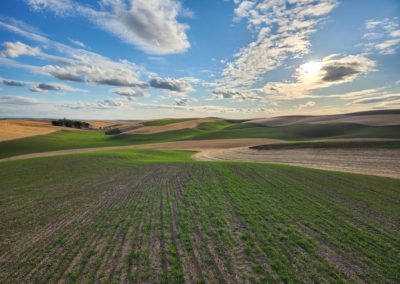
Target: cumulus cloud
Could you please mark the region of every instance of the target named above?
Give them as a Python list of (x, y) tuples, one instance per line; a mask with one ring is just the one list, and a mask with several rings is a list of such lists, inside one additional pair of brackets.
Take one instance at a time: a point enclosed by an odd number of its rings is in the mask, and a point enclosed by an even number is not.
[(221, 83), (230, 88), (242, 86), (250, 86), (256, 82), (262, 75), (268, 71), (273, 70), (282, 65), (285, 60), (290, 57), (295, 58), (300, 57), (309, 51), (310, 43), (310, 36), (316, 32), (320, 23), (324, 18), (337, 4), (337, 0), (321, 0), (313, 1), (291, 0), (289, 5), (286, 1), (276, 0), (265, 0), (256, 2), (250, 1), (241, 1), (237, 0), (235, 12), (237, 18), (246, 18), (249, 24), (249, 28), (257, 33), (257, 39), (234, 55), (235, 59), (227, 64), (222, 73), (222, 79)]
[(6, 57), (8, 57), (15, 58), (20, 56), (23, 55), (35, 56), (40, 54), (40, 49), (36, 47), (31, 47), (21, 42), (17, 41), (18, 42), (4, 42), (3, 45), (4, 48), (1, 54)]
[(255, 2), (251, 1), (243, 1), (239, 3), (239, 4), (234, 10), (235, 15), (239, 18), (238, 19), (250, 16), (252, 9), (256, 4)]
[(2, 79), (2, 82), (4, 85), (18, 87), (25, 86), (25, 83), (23, 82), (14, 80)]
[(177, 19), (179, 15), (188, 15), (188, 10), (183, 8), (179, 2), (174, 0), (105, 0), (101, 1), (102, 10), (98, 10), (78, 3), (72, 0), (27, 0), (28, 5), (34, 10), (41, 10), (46, 9), (51, 11), (60, 16), (78, 15), (88, 19), (109, 32), (117, 36), (127, 43), (135, 46), (148, 53), (161, 54), (165, 54), (180, 53), (186, 51), (190, 46), (186, 33), (189, 27), (185, 24), (179, 22)]
[(149, 85), (154, 88), (156, 88), (177, 93), (189, 93), (195, 91), (191, 84), (188, 80), (182, 79), (162, 78), (156, 77), (158, 78), (153, 78), (149, 81)]
[(129, 100), (133, 100), (138, 97), (142, 97), (146, 96), (146, 94), (140, 90), (130, 88), (126, 88), (126, 87), (124, 88), (117, 88), (112, 90), (112, 92), (118, 95), (126, 98)]
[(76, 82), (85, 82), (98, 85), (139, 87), (146, 87), (147, 85), (141, 82), (138, 78), (138, 74), (134, 65), (127, 61), (115, 62), (102, 57), (94, 56), (93, 57), (89, 56), (84, 61), (63, 66), (55, 65), (47, 65), (42, 67), (43, 71), (61, 80), (64, 80)]
[[(14, 25), (11, 23), (4, 23), (0, 21), (0, 26), (27, 38), (39, 42), (49, 48), (56, 50), (64, 56), (55, 56), (35, 49), (23, 43), (10, 43), (9, 46), (24, 46), (24, 50), (36, 50), (33, 52), (25, 52), (24, 54), (37, 57), (43, 60), (49, 61), (52, 63), (44, 66), (37, 66), (18, 63), (6, 58), (0, 58), (0, 64), (10, 66), (23, 68), (29, 71), (43, 75), (49, 75), (61, 80), (76, 82), (83, 82), (91, 84), (124, 87), (140, 87), (144, 88), (148, 86), (139, 79), (140, 74), (137, 65), (127, 60), (123, 60), (115, 61), (93, 52), (78, 48), (74, 48), (69, 46), (52, 40), (31, 30), (26, 30), (24, 26), (18, 25)], [(11, 55), (17, 55), (14, 51)]]
[(365, 25), (366, 32), (363, 37), (366, 41), (363, 45), (366, 51), (370, 52), (375, 50), (384, 55), (392, 55), (396, 53), (400, 45), (400, 25), (398, 16), (393, 18), (387, 18), (380, 20), (366, 20)]

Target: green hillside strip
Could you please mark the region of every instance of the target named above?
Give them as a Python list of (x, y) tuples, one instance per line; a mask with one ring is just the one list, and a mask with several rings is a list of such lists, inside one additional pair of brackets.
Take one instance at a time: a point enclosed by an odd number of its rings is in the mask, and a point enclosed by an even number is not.
[(400, 180), (287, 166), (244, 163), (219, 163), (190, 161), (189, 153), (176, 151), (128, 150), (92, 153), (0, 163), (0, 254), (1, 260), (0, 283), (102, 282), (115, 283), (127, 282), (180, 283), (187, 279), (200, 283), (229, 282), (236, 279), (241, 283), (293, 282), (363, 283), (397, 283), (400, 264), (399, 198), (400, 194)]
[(152, 143), (194, 139), (197, 135), (208, 132), (218, 131), (230, 124), (222, 120), (219, 121), (203, 123), (196, 128), (191, 128), (152, 134), (138, 134), (134, 135), (130, 134), (110, 135), (106, 135), (104, 131), (60, 131), (45, 135), (36, 136), (9, 141), (0, 142), (0, 158), (4, 158), (19, 155), (33, 153), (52, 151), (67, 149), (73, 149), (99, 147), (112, 146), (119, 146), (136, 145)]
[(320, 142), (304, 142), (290, 143), (274, 144), (262, 145), (250, 147), (251, 149), (262, 150), (299, 149), (311, 148), (316, 149), (349, 149), (353, 148), (372, 149), (400, 149), (400, 141), (322, 141)]
[(347, 138), (393, 138), (400, 139), (400, 126), (371, 127), (354, 124), (303, 125), (296, 125), (280, 127), (267, 127), (254, 124), (246, 123), (229, 122), (224, 120), (215, 120), (217, 121), (202, 123), (198, 127), (151, 134), (130, 134), (106, 135), (104, 131), (60, 131), (46, 135), (36, 136), (9, 141), (0, 142), (0, 158), (4, 158), (24, 154), (70, 149), (112, 146), (141, 145), (140, 144), (188, 140), (221, 139), (246, 138), (271, 138), (297, 141), (301, 140), (324, 139)]
[(143, 123), (144, 126), (163, 126), (176, 123), (193, 120), (195, 118), (183, 118), (181, 119), (164, 119), (149, 121)]
[(365, 126), (357, 124), (342, 123), (340, 124), (315, 124), (293, 125), (277, 127), (270, 127), (249, 123), (243, 123), (227, 127), (217, 132), (207, 133), (199, 135), (196, 139), (216, 139), (239, 138), (269, 138), (291, 140), (304, 140), (328, 138), (395, 138), (400, 139), (400, 126)]

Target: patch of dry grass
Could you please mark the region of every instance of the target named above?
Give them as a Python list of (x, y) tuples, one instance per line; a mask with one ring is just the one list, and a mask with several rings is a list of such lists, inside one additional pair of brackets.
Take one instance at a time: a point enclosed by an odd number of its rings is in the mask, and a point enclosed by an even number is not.
[(4, 141), (17, 139), (27, 137), (38, 135), (42, 135), (47, 134), (60, 130), (60, 127), (52, 126), (50, 121), (42, 120), (0, 120), (0, 141)]

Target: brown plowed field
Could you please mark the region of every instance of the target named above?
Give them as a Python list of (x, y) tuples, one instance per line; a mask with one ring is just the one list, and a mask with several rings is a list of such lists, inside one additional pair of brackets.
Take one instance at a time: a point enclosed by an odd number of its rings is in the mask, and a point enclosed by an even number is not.
[(230, 149), (213, 149), (200, 152), (194, 155), (195, 160), (216, 161), (234, 161), (257, 162), (263, 162), (289, 164), (303, 166), (312, 168), (333, 170), (351, 172), (372, 175), (384, 176), (396, 178), (400, 178), (400, 149), (297, 149), (271, 150), (254, 150), (247, 147)]

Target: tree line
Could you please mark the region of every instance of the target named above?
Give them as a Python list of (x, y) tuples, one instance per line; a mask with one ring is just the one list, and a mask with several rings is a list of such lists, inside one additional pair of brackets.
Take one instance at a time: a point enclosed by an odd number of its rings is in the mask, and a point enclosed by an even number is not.
[(56, 126), (60, 126), (74, 128), (80, 128), (78, 129), (85, 128), (92, 128), (92, 127), (89, 123), (82, 121), (75, 120), (71, 120), (64, 118), (65, 119), (54, 120), (52, 121), (52, 125)]

